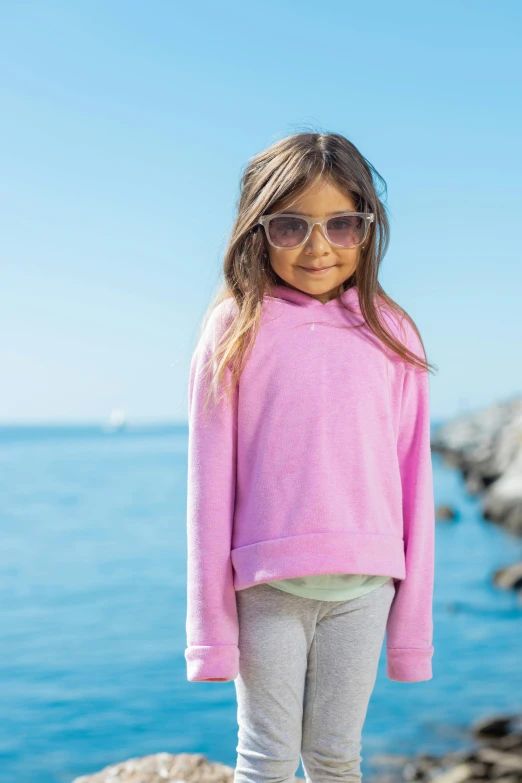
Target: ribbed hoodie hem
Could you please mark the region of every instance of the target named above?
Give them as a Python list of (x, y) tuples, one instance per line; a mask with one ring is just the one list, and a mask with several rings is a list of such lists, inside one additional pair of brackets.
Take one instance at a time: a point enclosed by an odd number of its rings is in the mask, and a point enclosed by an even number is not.
[(432, 679), (432, 659), (435, 647), (431, 646), (427, 648), (398, 648), (386, 647), (386, 672), (388, 679), (401, 682), (415, 682), (428, 680)]
[(234, 586), (236, 591), (267, 581), (320, 574), (349, 573), (390, 576), (402, 580), (406, 576), (404, 545), (403, 539), (397, 536), (347, 531), (331, 531), (286, 537), (259, 542), (232, 549), (231, 556), (234, 572)]
[(239, 670), (239, 650), (237, 645), (231, 644), (225, 645), (194, 645), (187, 647), (184, 654), (187, 666), (187, 680), (192, 681), (204, 681), (208, 679), (224, 678), (231, 681), (237, 677)]

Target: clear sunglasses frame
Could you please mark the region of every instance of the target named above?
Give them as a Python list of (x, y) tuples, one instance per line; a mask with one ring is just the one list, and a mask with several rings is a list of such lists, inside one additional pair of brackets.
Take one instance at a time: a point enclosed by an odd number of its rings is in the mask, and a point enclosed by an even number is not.
[[(272, 247), (285, 250), (292, 250), (299, 247), (307, 242), (315, 225), (321, 225), (323, 233), (329, 243), (337, 247), (348, 249), (360, 246), (366, 239), (368, 232), (369, 226), (374, 220), (374, 213), (354, 212), (349, 211), (338, 214), (327, 215), (320, 218), (314, 219), (301, 215), (293, 213), (277, 213), (264, 215), (260, 217), (257, 223), (263, 226), (267, 240)], [(274, 244), (271, 239), (268, 228), (269, 221), (277, 217), (294, 217), (305, 221), (308, 227), (305, 238), (298, 244), (287, 247)], [(365, 229), (363, 237), (358, 244), (348, 246), (336, 243), (331, 240), (328, 235), (327, 222), (332, 219), (345, 217), (346, 216), (356, 216), (364, 218), (365, 222)]]

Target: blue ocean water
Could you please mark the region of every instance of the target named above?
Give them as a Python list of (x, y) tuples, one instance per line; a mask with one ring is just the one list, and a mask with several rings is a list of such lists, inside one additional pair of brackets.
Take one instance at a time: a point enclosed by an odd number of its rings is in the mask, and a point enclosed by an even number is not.
[[(162, 751), (196, 753), (235, 766), (237, 736), (234, 683), (188, 683), (185, 665), (186, 535), (185, 531), (187, 435), (186, 426), (136, 427), (112, 434), (95, 427), (43, 427), (4, 427), (0, 429), (0, 511), (2, 554), (0, 565), (0, 780), (11, 783), (70, 783), (74, 777), (129, 758)], [(462, 518), (456, 523), (437, 523), (433, 679), (422, 683), (397, 683), (385, 679), (385, 649), (363, 732), (362, 771), (367, 780), (381, 769), (374, 761), (377, 754), (437, 753), (469, 745), (468, 722), (499, 712), (520, 711), (522, 704), (522, 606), (514, 595), (492, 587), (493, 570), (522, 558), (522, 542), (481, 519), (478, 499), (467, 497), (458, 474), (443, 467), (437, 455), (433, 455), (436, 501), (455, 505)]]

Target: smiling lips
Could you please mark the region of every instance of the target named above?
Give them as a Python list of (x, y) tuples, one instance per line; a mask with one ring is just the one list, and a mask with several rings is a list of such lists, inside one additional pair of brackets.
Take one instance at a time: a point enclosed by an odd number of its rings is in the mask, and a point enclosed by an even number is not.
[(313, 268), (299, 267), (302, 269), (310, 273), (315, 274), (319, 274), (323, 273), (332, 268), (333, 268), (333, 265), (331, 266), (320, 268)]

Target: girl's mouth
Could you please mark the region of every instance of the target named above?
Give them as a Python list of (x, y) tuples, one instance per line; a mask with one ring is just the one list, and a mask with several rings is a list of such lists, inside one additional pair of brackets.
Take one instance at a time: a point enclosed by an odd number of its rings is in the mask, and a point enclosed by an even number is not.
[(329, 270), (333, 268), (333, 265), (329, 266), (320, 268), (315, 268), (299, 267), (302, 269), (307, 272), (311, 274), (319, 275), (324, 274)]

